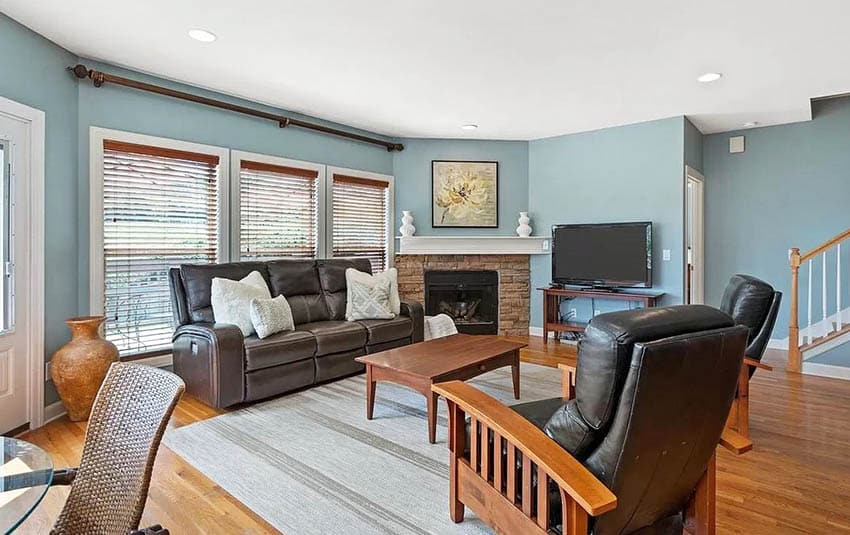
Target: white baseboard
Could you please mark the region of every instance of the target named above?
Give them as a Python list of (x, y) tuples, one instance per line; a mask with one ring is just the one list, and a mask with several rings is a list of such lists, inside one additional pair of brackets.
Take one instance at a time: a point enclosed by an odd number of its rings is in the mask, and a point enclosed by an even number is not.
[(770, 339), (768, 343), (767, 347), (771, 349), (788, 350), (788, 339), (787, 337), (783, 339)]
[(806, 362), (804, 362), (802, 366), (802, 373), (808, 375), (813, 375), (817, 376), (841, 379), (850, 380), (850, 367), (838, 366), (834, 365)]
[(50, 422), (59, 418), (67, 413), (66, 409), (61, 401), (57, 401), (53, 403), (44, 407), (44, 416), (43, 423), (46, 424)]
[[(529, 335), (532, 336), (542, 337), (543, 335), (543, 331), (542, 327), (538, 327), (530, 326), (529, 329)], [(550, 338), (551, 338), (554, 333), (550, 333)]]

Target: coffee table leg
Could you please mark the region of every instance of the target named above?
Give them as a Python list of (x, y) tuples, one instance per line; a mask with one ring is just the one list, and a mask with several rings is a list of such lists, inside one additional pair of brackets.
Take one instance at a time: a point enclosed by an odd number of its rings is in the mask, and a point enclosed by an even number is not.
[(520, 390), (519, 357), (519, 352), (516, 352), (515, 361), (512, 365), (512, 378), (514, 394), (515, 399), (520, 399)]
[(429, 442), (433, 445), (436, 441), (436, 423), (438, 394), (431, 392), (426, 396), (427, 402), (427, 412), (428, 426)]
[(374, 401), (376, 386), (376, 384), (372, 377), (372, 366), (367, 364), (366, 371), (366, 416), (368, 420), (372, 420), (373, 418)]

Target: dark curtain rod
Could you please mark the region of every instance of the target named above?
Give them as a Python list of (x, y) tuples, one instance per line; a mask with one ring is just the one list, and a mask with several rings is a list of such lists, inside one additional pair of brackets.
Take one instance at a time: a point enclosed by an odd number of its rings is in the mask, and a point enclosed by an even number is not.
[(88, 69), (85, 65), (79, 64), (69, 68), (79, 79), (90, 78), (95, 87), (100, 87), (105, 83), (110, 83), (175, 98), (269, 120), (276, 122), (282, 128), (293, 126), (385, 147), (388, 152), (403, 151), (404, 145), (357, 134), (263, 111), (218, 100), (208, 98), (122, 77)]

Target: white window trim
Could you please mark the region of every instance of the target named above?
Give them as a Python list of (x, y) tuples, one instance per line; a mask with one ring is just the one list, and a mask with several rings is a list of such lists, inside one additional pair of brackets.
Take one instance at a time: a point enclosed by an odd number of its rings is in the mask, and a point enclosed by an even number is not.
[[(229, 192), (230, 150), (227, 148), (98, 127), (90, 127), (90, 151), (89, 155), (90, 173), (90, 191), (89, 220), (90, 224), (89, 263), (89, 310), (92, 315), (104, 315), (105, 278), (103, 254), (104, 239), (103, 216), (103, 182), (103, 144), (107, 140), (146, 145), (213, 155), (219, 157), (219, 174), (218, 178), (219, 196), (218, 203), (221, 216), (219, 222), (219, 239), (217, 255), (221, 262), (229, 261), (230, 241)], [(160, 357), (154, 357), (137, 361), (159, 366), (170, 365), (170, 355), (167, 363)]]
[(44, 422), (45, 357), (44, 352), (44, 287), (45, 257), (44, 242), (45, 160), (45, 113), (41, 110), (27, 106), (0, 96), (0, 113), (6, 116), (29, 124), (30, 139), (29, 148), (29, 171), (30, 175), (29, 192), (30, 243), (28, 249), (30, 273), (29, 278), (29, 302), (27, 367), (29, 371), (28, 398), (28, 412), (30, 429), (41, 427)]
[(333, 175), (339, 174), (388, 182), (388, 203), (387, 256), (387, 269), (394, 266), (394, 246), (395, 242), (394, 233), (395, 222), (394, 215), (394, 176), (341, 167), (328, 166), (326, 176), (327, 206), (325, 243), (326, 241), (326, 254), (322, 256), (329, 259), (332, 252), (333, 228), (333, 215), (332, 211), (333, 201)]
[(230, 219), (233, 223), (230, 234), (231, 238), (230, 258), (234, 261), (241, 261), (241, 193), (241, 162), (245, 160), (274, 165), (317, 171), (317, 252), (318, 258), (326, 258), (326, 192), (325, 180), (326, 166), (318, 163), (289, 159), (271, 155), (235, 150), (231, 150), (231, 164), (230, 175), (231, 179), (230, 192)]

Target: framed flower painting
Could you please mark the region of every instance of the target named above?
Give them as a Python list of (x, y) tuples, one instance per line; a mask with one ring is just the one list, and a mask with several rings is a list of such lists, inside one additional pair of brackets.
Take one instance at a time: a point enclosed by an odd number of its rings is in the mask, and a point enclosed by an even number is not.
[(498, 161), (456, 161), (434, 160), (432, 164), (432, 226), (436, 228), (443, 227), (494, 228), (498, 227)]

